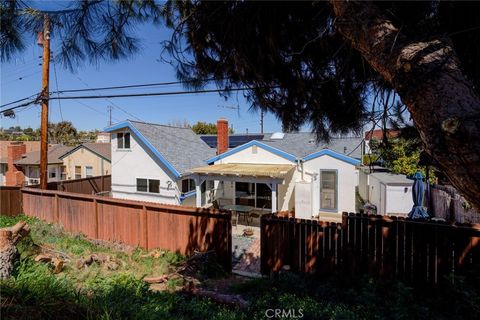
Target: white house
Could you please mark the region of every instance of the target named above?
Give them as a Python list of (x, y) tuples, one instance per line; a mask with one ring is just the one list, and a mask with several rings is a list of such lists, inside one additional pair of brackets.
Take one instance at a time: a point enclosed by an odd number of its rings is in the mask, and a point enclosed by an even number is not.
[(109, 127), (106, 131), (112, 133), (112, 193), (114, 197), (178, 204), (205, 206), (214, 199), (221, 204), (241, 204), (270, 211), (295, 210), (298, 217), (310, 218), (324, 212), (339, 214), (344, 211), (355, 211), (355, 189), (358, 184), (358, 166), (363, 142), (360, 137), (334, 138), (327, 144), (318, 144), (311, 133), (281, 133), (256, 135), (256, 139), (229, 149), (228, 122), (222, 118), (217, 124), (218, 133), (216, 147), (207, 144), (189, 129), (128, 121)]
[[(107, 128), (107, 132), (111, 133), (111, 149), (112, 197), (170, 204), (196, 204), (188, 199), (195, 196), (195, 188), (194, 183), (185, 177), (188, 170), (206, 164), (205, 160), (215, 155), (215, 151), (199, 138), (191, 129), (132, 121), (125, 121)], [(202, 187), (206, 189), (206, 184)]]
[(356, 166), (360, 164), (360, 155), (362, 139), (357, 137), (343, 138), (332, 138), (329, 144), (318, 144), (311, 133), (276, 133), (267, 135), (261, 140), (254, 140), (227, 151), (207, 160), (209, 166), (191, 169), (192, 175), (195, 179), (212, 179), (219, 182), (214, 197), (224, 203), (229, 201), (238, 204), (242, 203), (261, 209), (276, 211), (295, 210), (295, 217), (310, 218), (324, 212), (339, 214), (344, 211), (355, 212), (355, 189), (358, 184), (358, 171)]

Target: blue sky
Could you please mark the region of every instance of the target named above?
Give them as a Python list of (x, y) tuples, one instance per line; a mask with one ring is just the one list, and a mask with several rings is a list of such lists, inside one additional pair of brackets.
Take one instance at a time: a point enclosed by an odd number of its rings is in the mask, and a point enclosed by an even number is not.
[[(214, 122), (220, 117), (226, 117), (237, 133), (260, 131), (260, 117), (258, 113), (249, 111), (249, 105), (243, 97), (242, 93), (234, 94), (226, 101), (216, 93), (176, 96), (147, 97), (83, 100), (62, 100), (60, 106), (58, 100), (51, 101), (49, 119), (53, 122), (64, 120), (71, 121), (79, 130), (102, 129), (108, 124), (107, 105), (113, 105), (113, 122), (136, 118), (145, 121), (164, 124), (186, 120), (192, 124), (198, 121)], [(95, 87), (176, 81), (175, 72), (172, 66), (160, 61), (161, 46), (160, 42), (169, 38), (171, 32), (164, 28), (146, 25), (139, 28), (137, 34), (142, 41), (143, 50), (129, 59), (113, 62), (103, 61), (97, 66), (92, 66), (87, 62), (73, 73), (58, 64), (51, 63), (50, 78), (50, 91), (56, 91), (58, 81), (58, 89), (84, 89), (90, 87)], [(42, 48), (32, 41), (31, 45), (13, 60), (1, 64), (0, 103), (4, 104), (39, 92), (41, 87), (41, 60)], [(40, 122), (40, 105), (34, 105), (18, 111), (15, 119), (0, 117), (1, 127), (19, 126), (37, 128)], [(281, 131), (281, 125), (272, 114), (265, 114), (264, 132)], [(124, 90), (121, 93), (159, 91), (173, 91), (184, 90), (180, 84), (161, 88)], [(55, 57), (56, 41), (52, 39), (52, 52)], [(233, 109), (239, 106), (239, 110)]]

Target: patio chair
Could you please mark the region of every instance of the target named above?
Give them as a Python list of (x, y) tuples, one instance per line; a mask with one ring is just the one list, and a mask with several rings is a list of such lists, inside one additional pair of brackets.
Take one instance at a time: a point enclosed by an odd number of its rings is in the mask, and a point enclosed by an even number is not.
[(251, 211), (248, 213), (247, 222), (248, 226), (251, 222), (253, 222), (254, 217), (255, 218), (259, 218), (264, 214), (264, 210), (266, 206), (265, 204), (264, 204), (261, 209), (255, 209)]
[(212, 205), (214, 209), (218, 209), (219, 210), (220, 208), (218, 200), (213, 200), (212, 203)]

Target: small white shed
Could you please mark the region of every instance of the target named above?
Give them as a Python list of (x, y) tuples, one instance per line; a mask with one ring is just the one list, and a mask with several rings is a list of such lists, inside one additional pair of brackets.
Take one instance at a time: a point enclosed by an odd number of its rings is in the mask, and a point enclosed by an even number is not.
[(408, 179), (405, 175), (396, 174), (385, 172), (375, 172), (367, 176), (367, 188), (368, 192), (367, 197), (368, 201), (377, 207), (377, 213), (383, 215), (407, 215), (413, 207), (412, 190), (413, 180)]

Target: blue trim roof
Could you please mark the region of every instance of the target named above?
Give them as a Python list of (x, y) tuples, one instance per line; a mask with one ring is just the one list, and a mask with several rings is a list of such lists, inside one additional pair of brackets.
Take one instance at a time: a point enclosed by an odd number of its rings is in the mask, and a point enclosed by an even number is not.
[(165, 157), (161, 155), (158, 151), (134, 126), (130, 121), (125, 121), (109, 127), (104, 129), (105, 132), (111, 132), (125, 128), (129, 128), (150, 150), (171, 172), (176, 178), (180, 178), (181, 174), (167, 161)]
[(296, 161), (296, 157), (291, 154), (285, 152), (265, 144), (260, 142), (256, 140), (253, 140), (249, 142), (221, 154), (207, 160), (205, 161), (209, 164), (210, 164), (217, 161), (236, 153), (246, 149), (254, 145), (261, 148), (273, 153), (290, 161), (294, 162)]
[(180, 202), (183, 202), (185, 199), (196, 195), (196, 190), (194, 190), (189, 192), (188, 192), (181, 195), (180, 198)]
[(323, 149), (323, 150), (313, 153), (304, 157), (303, 156), (303, 161), (308, 161), (321, 156), (327, 155), (339, 160), (346, 162), (353, 165), (359, 165), (361, 161), (350, 157), (333, 151), (328, 149)]

